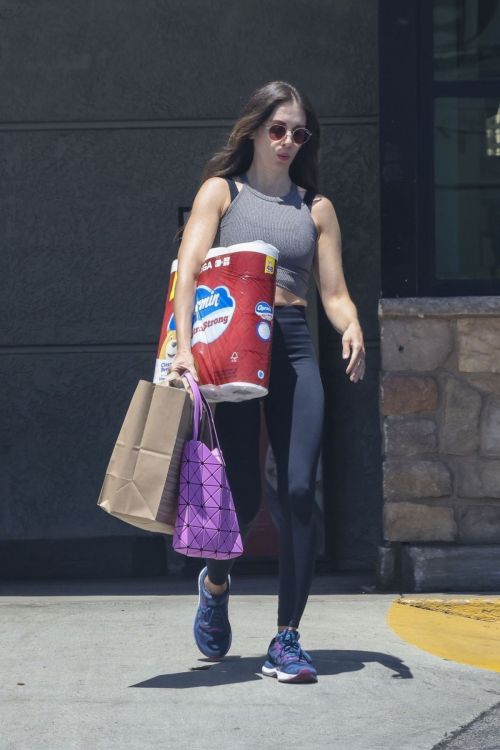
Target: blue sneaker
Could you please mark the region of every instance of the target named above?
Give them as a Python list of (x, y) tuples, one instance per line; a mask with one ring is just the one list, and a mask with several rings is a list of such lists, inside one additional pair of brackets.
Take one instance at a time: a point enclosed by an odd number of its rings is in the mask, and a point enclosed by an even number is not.
[(207, 575), (207, 567), (201, 570), (198, 578), (199, 602), (194, 621), (193, 631), (196, 644), (200, 651), (208, 658), (214, 660), (221, 660), (227, 653), (231, 645), (232, 635), (228, 614), (228, 603), (230, 591), (230, 576), (228, 576), (228, 585), (226, 591), (221, 595), (213, 595), (204, 587), (204, 581)]
[(267, 659), (262, 668), (262, 673), (266, 676), (276, 677), (280, 682), (303, 683), (317, 682), (317, 672), (308, 653), (302, 650), (299, 642), (300, 634), (294, 630), (284, 630), (276, 635), (270, 643), (267, 655)]

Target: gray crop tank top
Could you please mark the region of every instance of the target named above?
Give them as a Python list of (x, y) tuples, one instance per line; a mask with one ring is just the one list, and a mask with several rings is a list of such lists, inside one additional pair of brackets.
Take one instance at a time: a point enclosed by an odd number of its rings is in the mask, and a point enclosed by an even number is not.
[(262, 240), (275, 246), (279, 251), (276, 281), (277, 286), (284, 288), (302, 298), (306, 298), (317, 239), (317, 231), (311, 215), (310, 206), (314, 194), (308, 190), (303, 199), (296, 185), (292, 183), (289, 193), (281, 197), (268, 196), (251, 187), (244, 175), (236, 179), (244, 183), (239, 192), (232, 178), (227, 178), (233, 199), (228, 209), (221, 219), (217, 241), (220, 246), (226, 247), (233, 244)]

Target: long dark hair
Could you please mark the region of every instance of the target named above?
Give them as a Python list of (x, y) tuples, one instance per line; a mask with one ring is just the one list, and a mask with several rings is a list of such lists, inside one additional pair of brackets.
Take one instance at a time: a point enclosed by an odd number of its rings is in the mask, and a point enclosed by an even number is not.
[(286, 103), (293, 102), (301, 106), (306, 115), (306, 126), (312, 133), (310, 140), (300, 148), (290, 167), (289, 175), (293, 182), (304, 188), (318, 191), (318, 171), (317, 164), (320, 134), (319, 122), (310, 102), (291, 84), (281, 81), (272, 81), (255, 90), (244, 107), (228, 138), (226, 145), (209, 160), (203, 173), (202, 182), (211, 177), (233, 177), (243, 173), (250, 167), (253, 157), (253, 142), (250, 137), (270, 116), (277, 107)]

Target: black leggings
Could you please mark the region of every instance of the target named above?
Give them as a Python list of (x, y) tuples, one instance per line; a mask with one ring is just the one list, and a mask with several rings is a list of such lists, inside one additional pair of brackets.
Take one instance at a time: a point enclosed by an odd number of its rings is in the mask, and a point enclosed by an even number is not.
[[(315, 481), (321, 442), (324, 405), (323, 390), (313, 345), (305, 318), (305, 307), (288, 305), (275, 308), (272, 356), (269, 393), (264, 399), (264, 409), (269, 437), (277, 467), (280, 537), (278, 625), (298, 627), (306, 604), (312, 579), (319, 535), (314, 507), (315, 499)], [(216, 406), (215, 420), (242, 534), (246, 536), (259, 509), (261, 495), (259, 457), (260, 411), (259, 399), (235, 403), (221, 403)], [(208, 576), (214, 584), (224, 584), (233, 561), (207, 560)]]

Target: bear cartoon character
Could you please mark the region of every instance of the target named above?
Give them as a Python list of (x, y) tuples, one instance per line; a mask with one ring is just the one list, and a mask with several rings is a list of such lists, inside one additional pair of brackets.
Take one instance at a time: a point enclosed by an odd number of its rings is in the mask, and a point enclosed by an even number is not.
[(159, 358), (167, 361), (170, 363), (174, 358), (177, 352), (177, 344), (175, 320), (172, 314), (166, 327), (166, 336), (161, 348)]

